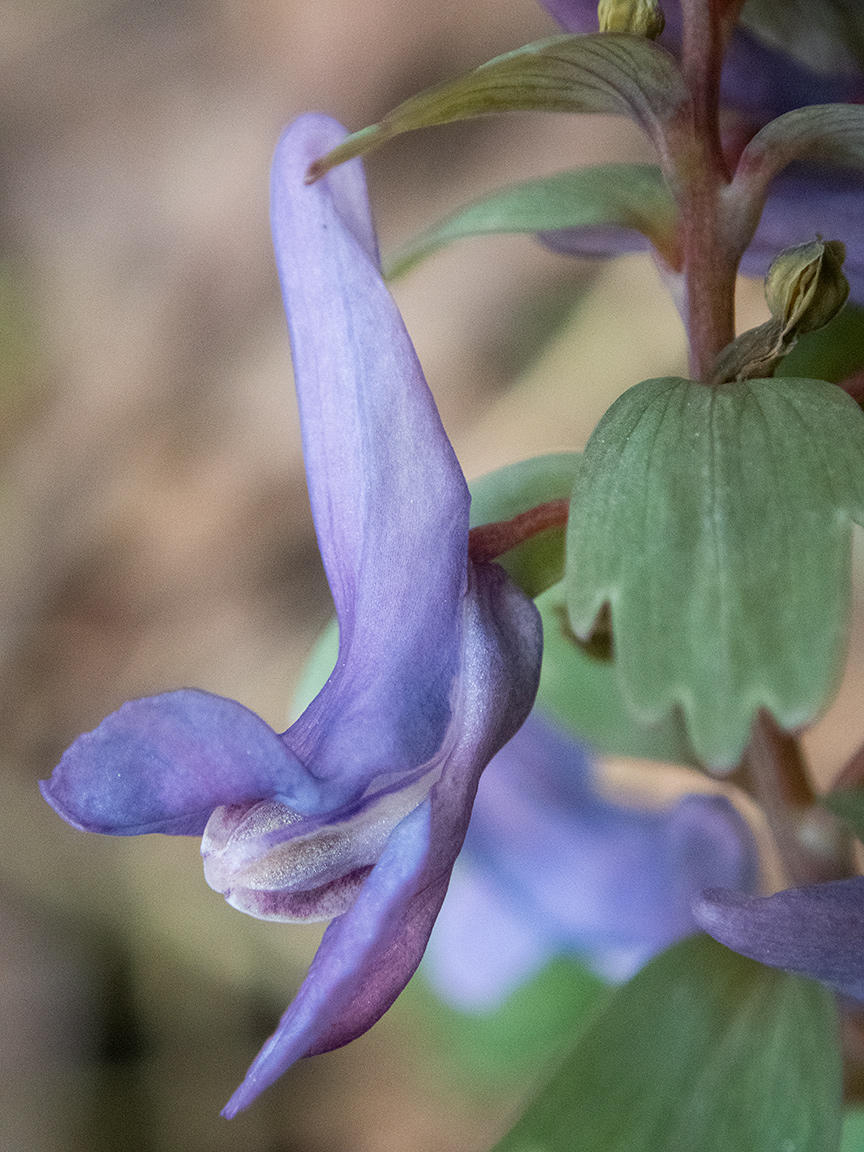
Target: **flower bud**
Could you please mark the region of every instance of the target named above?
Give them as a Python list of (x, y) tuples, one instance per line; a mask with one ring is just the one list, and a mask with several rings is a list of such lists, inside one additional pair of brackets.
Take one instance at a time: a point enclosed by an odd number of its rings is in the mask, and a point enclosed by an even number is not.
[(820, 238), (815, 241), (789, 248), (781, 252), (771, 265), (765, 281), (765, 297), (772, 315), (771, 320), (740, 335), (719, 353), (708, 379), (708, 383), (719, 384), (735, 380), (770, 377), (779, 363), (794, 347), (800, 336), (826, 326), (843, 306), (849, 294), (849, 285), (842, 271), (846, 246), (840, 241), (824, 241)]
[(630, 33), (655, 40), (661, 33), (665, 25), (665, 19), (660, 5), (654, 0), (599, 0), (598, 11), (600, 32)]
[(838, 241), (817, 240), (782, 251), (771, 265), (765, 284), (766, 301), (774, 319), (780, 323), (783, 333), (796, 337), (823, 327), (836, 315), (848, 297), (849, 285), (842, 271), (842, 265), (845, 259), (845, 245)]

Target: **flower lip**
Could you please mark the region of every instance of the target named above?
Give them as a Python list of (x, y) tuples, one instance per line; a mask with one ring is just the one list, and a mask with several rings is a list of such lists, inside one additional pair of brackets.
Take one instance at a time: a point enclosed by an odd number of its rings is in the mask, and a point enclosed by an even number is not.
[(440, 764), (423, 772), (415, 772), (399, 784), (380, 791), (362, 802), (326, 816), (306, 817), (274, 799), (251, 804), (222, 806), (214, 811), (203, 834), (201, 849), (207, 884), (226, 895), (238, 888), (272, 892), (310, 892), (375, 864), (395, 826), (427, 797), (440, 775)]

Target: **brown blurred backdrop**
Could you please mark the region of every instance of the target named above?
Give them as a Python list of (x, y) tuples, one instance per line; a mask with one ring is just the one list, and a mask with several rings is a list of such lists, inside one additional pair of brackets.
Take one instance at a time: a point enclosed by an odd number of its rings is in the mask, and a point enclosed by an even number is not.
[[(445, 1067), (434, 1073), (422, 1030), (408, 1009), (397, 1010), (349, 1050), (300, 1064), (246, 1114), (229, 1124), (216, 1115), (298, 984), (321, 931), (260, 924), (237, 914), (203, 883), (196, 843), (158, 838), (116, 842), (74, 833), (43, 805), (34, 787), (68, 743), (127, 698), (190, 684), (235, 697), (280, 727), (305, 654), (330, 611), (305, 493), (287, 338), (269, 244), (267, 179), (270, 154), (283, 123), (304, 109), (322, 108), (358, 129), (419, 88), (556, 29), (531, 0), (0, 0), (0, 790), (0, 1152), (79, 1151), (464, 1152), (489, 1146), (513, 1102), (457, 1090)], [(683, 370), (681, 330), (647, 260), (633, 257), (607, 269), (566, 261), (522, 237), (470, 242), (437, 257), (394, 288), (467, 475), (540, 451), (581, 446), (606, 404), (639, 377)], [(370, 185), (385, 252), (456, 205), (504, 182), (610, 158), (646, 155), (633, 129), (612, 119), (533, 116), (469, 123), (405, 138), (369, 162)], [(841, 715), (839, 744), (819, 745), (833, 767), (856, 740), (854, 695)], [(758, 313), (758, 293), (745, 293), (745, 309)]]

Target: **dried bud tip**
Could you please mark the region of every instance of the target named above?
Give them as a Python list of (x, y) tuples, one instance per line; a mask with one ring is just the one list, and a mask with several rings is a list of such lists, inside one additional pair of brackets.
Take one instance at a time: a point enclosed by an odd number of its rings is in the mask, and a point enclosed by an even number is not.
[(600, 32), (623, 33), (630, 33), (654, 40), (661, 34), (665, 25), (665, 19), (660, 5), (654, 0), (599, 0), (598, 11)]
[(845, 259), (845, 247), (841, 242), (818, 240), (787, 249), (780, 253), (771, 265), (765, 283), (766, 300), (773, 317), (780, 324), (784, 334), (799, 336), (823, 327), (830, 322), (844, 304), (849, 294), (849, 286), (841, 268)]

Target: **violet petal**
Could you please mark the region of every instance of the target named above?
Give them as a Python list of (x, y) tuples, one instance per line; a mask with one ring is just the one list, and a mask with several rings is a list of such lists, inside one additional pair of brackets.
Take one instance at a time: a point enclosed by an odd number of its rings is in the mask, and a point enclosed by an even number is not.
[(237, 702), (197, 690), (188, 689), (128, 702), (91, 732), (81, 735), (64, 754), (50, 780), (40, 784), (44, 798), (70, 825), (83, 830), (116, 835), (133, 835), (152, 832), (201, 835), (214, 808), (228, 799), (237, 802), (256, 800), (266, 796), (281, 796), (291, 807), (311, 802), (318, 784), (286, 747), (282, 740), (261, 718)]
[(290, 330), (310, 496), (322, 555), (340, 622), (340, 657), (327, 685), (285, 737), (290, 747), (327, 782), (326, 807), (347, 801), (386, 771), (408, 772), (434, 755), (450, 720), (450, 691), (458, 657), (461, 599), (465, 589), (469, 495), (400, 315), (381, 278), (360, 161), (348, 162), (311, 186), (303, 182), (308, 165), (344, 137), (344, 128), (325, 116), (302, 116), (283, 133), (273, 163), (271, 207), (274, 243)]
[(475, 567), (464, 609), (464, 647), (454, 694), (454, 721), (442, 747), (442, 774), (427, 799), (398, 825), (352, 907), (329, 925), (301, 989), (222, 1114), (231, 1117), (244, 1108), (299, 1057), (327, 1052), (361, 1035), (389, 1008), (418, 965), (445, 893), (452, 868), (463, 841), (480, 773), (491, 758), (514, 733), (531, 709), (538, 682), (542, 634), (537, 611), (494, 564)]
[(785, 890), (767, 897), (754, 897), (722, 890), (706, 890), (694, 905), (694, 917), (704, 930), (727, 947), (764, 964), (817, 979), (855, 999), (864, 1000), (864, 876)]

